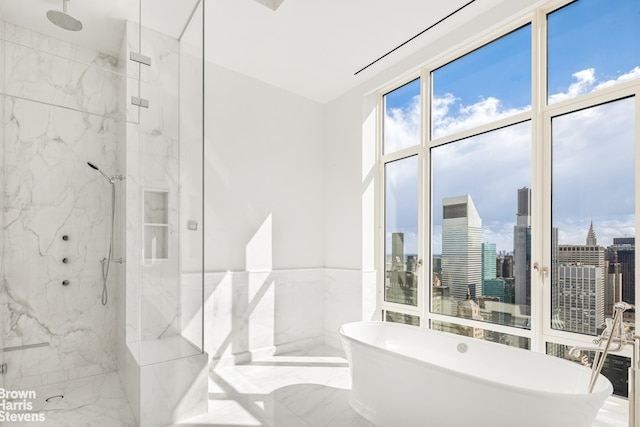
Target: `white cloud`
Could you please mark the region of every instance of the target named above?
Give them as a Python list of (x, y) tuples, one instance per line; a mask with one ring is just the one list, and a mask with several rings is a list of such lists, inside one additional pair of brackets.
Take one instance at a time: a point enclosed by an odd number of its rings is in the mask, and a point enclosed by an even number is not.
[[(625, 148), (618, 148), (618, 141), (627, 141), (634, 128), (628, 126), (628, 106), (611, 103), (602, 108), (594, 108), (568, 115), (554, 123), (554, 181), (568, 183), (568, 189), (557, 193), (565, 200), (568, 211), (563, 211), (555, 204), (557, 220), (564, 221), (572, 217), (597, 219), (600, 227), (598, 234), (603, 244), (609, 244), (612, 238), (634, 233), (634, 224), (628, 220), (615, 220), (626, 215), (627, 196), (628, 186), (611, 184), (626, 183), (631, 180), (623, 174), (628, 168), (614, 166), (624, 164), (617, 154), (629, 151)], [(511, 250), (517, 189), (530, 184), (530, 125), (521, 124), (474, 137), (464, 141), (439, 147), (433, 151), (432, 172), (434, 176), (434, 215), (439, 216), (441, 198), (452, 195), (471, 194), (483, 220), (483, 240), (498, 243), (498, 250)], [(460, 99), (450, 93), (433, 100), (432, 117), (434, 124), (434, 136), (438, 137), (474, 127), (529, 110), (530, 106), (519, 108), (505, 108), (500, 99), (490, 97), (469, 105), (459, 105)], [(416, 96), (407, 108), (390, 110), (385, 117), (385, 152), (415, 145), (419, 141), (420, 123), (420, 101)], [(635, 79), (640, 78), (640, 66), (612, 80), (599, 82), (593, 67), (573, 73), (574, 81), (565, 92), (550, 95), (549, 103), (556, 102)], [(410, 198), (415, 197), (417, 175), (414, 169), (402, 167), (396, 170), (389, 182), (396, 190), (398, 200), (409, 196), (400, 189), (406, 186), (410, 192)], [(566, 223), (558, 224), (567, 240), (579, 243), (586, 238), (587, 227), (582, 224), (576, 225)], [(588, 178), (580, 177), (571, 178), (570, 173), (589, 170), (588, 177), (598, 178), (607, 173), (608, 180), (598, 179), (603, 189), (593, 184), (587, 187), (591, 192), (576, 191), (575, 182), (590, 182)], [(440, 227), (435, 217), (432, 242), (436, 254), (440, 248)], [(392, 214), (402, 216), (403, 208)], [(604, 119), (604, 109), (610, 110)]]
[(597, 85), (595, 89), (596, 90), (607, 88), (615, 85), (636, 79), (640, 78), (640, 66), (636, 66), (636, 67), (627, 73), (620, 76), (616, 79), (608, 80)]
[(561, 243), (584, 244), (590, 219), (595, 223), (599, 244), (610, 245), (613, 238), (633, 235), (633, 222), (627, 218), (633, 218), (635, 209), (634, 173), (635, 169), (633, 156), (635, 135), (634, 99), (628, 98), (553, 118), (553, 200), (554, 224), (559, 230)]
[(489, 97), (467, 106), (463, 105), (459, 106), (457, 111), (453, 111), (457, 98), (451, 94), (446, 94), (441, 98), (434, 99), (432, 112), (433, 122), (433, 134), (434, 138), (440, 137), (482, 125), (529, 110), (531, 106), (527, 106), (520, 108), (504, 108), (503, 103), (498, 99), (494, 97)]
[(571, 84), (566, 92), (553, 94), (549, 96), (548, 104), (551, 104), (576, 97), (580, 95), (588, 92), (595, 82), (595, 69), (592, 68), (579, 71), (571, 75), (577, 80)]
[[(499, 250), (511, 250), (517, 189), (530, 183), (530, 126), (526, 123), (477, 136), (465, 142), (438, 147), (434, 153), (434, 173), (438, 188), (434, 188), (434, 203), (439, 206), (442, 197), (464, 194), (471, 194), (486, 224), (484, 228), (485, 238), (499, 244)], [(450, 93), (434, 100), (432, 113), (436, 129), (436, 137), (487, 123), (527, 110), (528, 106), (521, 109), (505, 109), (499, 99), (491, 97), (468, 106), (456, 106), (457, 98)], [(414, 163), (409, 159), (399, 161), (411, 163), (392, 165), (392, 173), (387, 175), (387, 184), (392, 190), (388, 200), (396, 209), (387, 209), (389, 223), (406, 224), (402, 217), (413, 211), (412, 205), (417, 198), (417, 168), (407, 166)], [(389, 110), (385, 117), (385, 153), (415, 144), (419, 141), (420, 119), (420, 106), (417, 96), (407, 108)], [(471, 169), (477, 172), (472, 175), (459, 172)], [(505, 189), (505, 182), (513, 184), (513, 189)], [(434, 249), (439, 250), (440, 242), (434, 243)], [(457, 108), (456, 115), (450, 114)], [(508, 217), (510, 221), (502, 223)]]
[(419, 96), (415, 96), (406, 108), (394, 108), (390, 109), (385, 113), (384, 128), (384, 151), (388, 153), (419, 144), (420, 140), (420, 100)]
[(626, 73), (621, 75), (615, 79), (611, 79), (600, 83), (596, 77), (596, 73), (594, 68), (583, 69), (571, 75), (576, 80), (569, 87), (566, 92), (561, 92), (549, 95), (548, 103), (553, 104), (568, 99), (574, 98), (581, 95), (617, 85), (635, 79), (640, 78), (640, 65)]
[[(529, 122), (516, 125), (472, 137), (465, 140), (437, 147), (432, 151), (433, 199), (434, 224), (441, 224), (441, 202), (443, 197), (470, 194), (482, 219), (483, 229), (483, 240), (497, 244), (497, 250), (513, 251), (513, 227), (515, 223), (517, 207), (517, 190), (525, 186), (530, 187), (531, 173), (530, 143), (531, 128)], [(440, 241), (433, 242), (435, 252), (440, 250)]]

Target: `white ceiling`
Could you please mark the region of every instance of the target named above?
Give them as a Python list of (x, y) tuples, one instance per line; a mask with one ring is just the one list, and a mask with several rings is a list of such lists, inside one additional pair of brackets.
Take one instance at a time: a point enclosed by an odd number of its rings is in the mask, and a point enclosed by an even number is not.
[[(322, 103), (328, 102), (403, 58), (436, 41), (444, 34), (455, 30), (473, 18), (508, 2), (522, 9), (529, 8), (537, 0), (476, 0), (457, 13), (437, 25), (360, 74), (354, 75), (360, 69), (468, 3), (469, 0), (205, 0), (206, 14), (206, 50), (208, 59), (217, 64)], [(68, 12), (83, 22), (84, 28), (79, 34), (59, 29), (46, 20), (46, 11), (50, 9), (62, 10), (62, 0), (0, 0), (0, 15), (3, 20), (116, 56), (121, 44), (125, 20), (138, 21), (140, 5), (137, 0), (69, 0)], [(175, 37), (180, 36), (198, 0), (142, 0), (142, 24)]]

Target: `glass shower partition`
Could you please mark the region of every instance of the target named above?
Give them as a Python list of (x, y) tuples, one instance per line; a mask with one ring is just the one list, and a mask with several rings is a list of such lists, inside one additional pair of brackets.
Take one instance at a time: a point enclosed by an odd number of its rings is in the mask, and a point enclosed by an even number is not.
[(130, 292), (127, 341), (139, 364), (143, 366), (202, 353), (202, 246), (203, 226), (202, 222), (203, 194), (202, 151), (203, 147), (202, 6), (195, 0), (175, 3), (165, 13), (175, 17), (172, 27), (164, 30), (144, 26), (146, 13), (157, 13), (155, 3), (142, 1), (140, 25), (128, 24), (129, 63), (128, 108), (126, 167), (127, 173), (126, 217), (127, 221), (127, 288)]
[[(203, 114), (203, 59), (204, 3), (198, 0), (176, 2), (140, 0), (140, 23), (128, 22), (126, 28), (127, 94), (126, 150), (123, 154), (126, 172), (126, 233), (126, 344), (138, 370), (138, 384), (129, 387), (130, 400), (137, 400), (140, 425), (163, 425), (207, 410), (207, 356), (203, 350)], [(167, 22), (163, 28), (147, 26), (147, 22)], [(123, 372), (132, 371), (125, 366)]]
[[(116, 369), (132, 410), (140, 427), (165, 425), (207, 410), (207, 356), (203, 349), (203, 65), (204, 1), (138, 0), (123, 3), (118, 18), (97, 13), (100, 22), (86, 19), (84, 31), (74, 35), (52, 25), (42, 27), (34, 15), (21, 20), (15, 9), (33, 7), (0, 1), (0, 388), (37, 391), (39, 411), (49, 395), (61, 395), (68, 382), (108, 376), (113, 379)], [(99, 45), (91, 45), (88, 32), (107, 27)], [(112, 187), (116, 196), (113, 246), (111, 242)], [(69, 407), (81, 400), (65, 394), (63, 404)], [(108, 257), (110, 266), (107, 279), (103, 272)]]

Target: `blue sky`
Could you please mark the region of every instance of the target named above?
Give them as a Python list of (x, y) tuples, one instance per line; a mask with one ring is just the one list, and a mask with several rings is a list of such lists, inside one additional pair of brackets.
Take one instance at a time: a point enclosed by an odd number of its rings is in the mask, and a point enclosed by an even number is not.
[[(592, 219), (601, 245), (609, 245), (613, 237), (634, 235), (635, 231), (634, 215), (633, 160), (634, 118), (633, 101), (610, 104), (554, 120), (554, 173), (553, 222), (560, 230), (560, 243), (584, 244), (589, 223)], [(550, 104), (640, 77), (640, 0), (579, 0), (549, 15), (548, 82)], [(440, 253), (439, 218), (441, 197), (470, 194), (483, 220), (483, 240), (496, 243), (498, 250), (512, 250), (513, 226), (515, 222), (517, 188), (530, 185), (530, 125), (526, 123), (438, 148), (433, 151), (433, 196), (435, 225), (432, 238), (433, 252)], [(531, 109), (531, 26), (525, 26), (488, 45), (436, 70), (433, 75), (434, 101), (432, 107), (434, 137), (445, 135)], [(417, 143), (419, 133), (419, 81), (414, 81), (386, 96), (385, 152)], [(405, 232), (406, 253), (414, 253), (417, 247), (417, 184), (417, 169), (401, 166), (388, 178), (387, 187), (394, 193), (387, 206), (388, 228)]]
[(638, 59), (640, 55), (640, 2), (636, 0), (579, 0), (549, 15), (548, 20), (549, 34), (548, 41), (548, 60), (550, 71), (548, 81), (549, 94), (563, 92), (573, 81), (572, 74), (579, 70), (594, 68), (598, 79), (604, 81), (614, 79), (640, 65)]

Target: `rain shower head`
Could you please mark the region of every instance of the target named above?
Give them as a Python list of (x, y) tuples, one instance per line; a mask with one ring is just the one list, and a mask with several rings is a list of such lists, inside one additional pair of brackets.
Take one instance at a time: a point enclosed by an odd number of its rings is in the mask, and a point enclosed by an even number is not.
[(87, 165), (93, 169), (99, 172), (110, 184), (114, 184), (114, 180), (110, 177), (105, 174), (95, 165), (90, 162), (87, 162)]
[(53, 10), (49, 10), (46, 14), (48, 19), (55, 25), (63, 29), (71, 31), (80, 31), (83, 27), (82, 22), (67, 13), (67, 2), (70, 0), (63, 0), (63, 11)]

